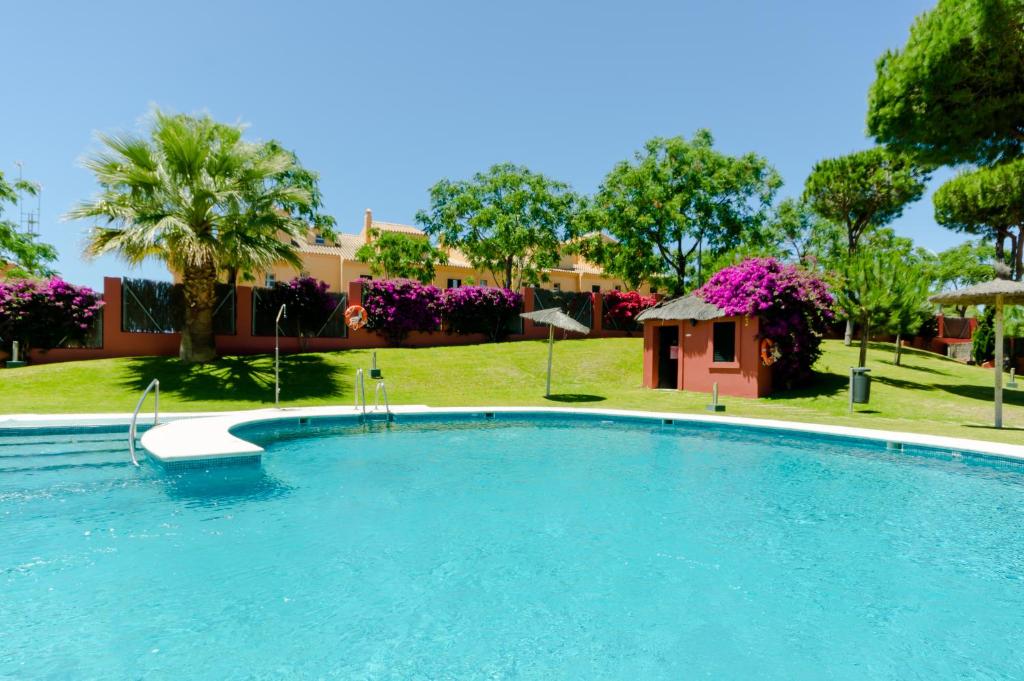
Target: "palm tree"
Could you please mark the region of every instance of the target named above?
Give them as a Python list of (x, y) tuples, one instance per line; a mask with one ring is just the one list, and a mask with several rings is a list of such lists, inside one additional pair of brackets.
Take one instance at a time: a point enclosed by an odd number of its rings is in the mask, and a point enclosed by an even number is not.
[(85, 252), (89, 257), (114, 252), (132, 264), (156, 257), (181, 276), (186, 306), (179, 357), (186, 362), (205, 362), (214, 358), (213, 315), (219, 273), (230, 268), (246, 270), (266, 269), (279, 262), (301, 265), (293, 240), (303, 238), (309, 226), (303, 217), (316, 210), (309, 184), (295, 181), (296, 175), (306, 175), (294, 156), (273, 143), (261, 144), (243, 141), (241, 127), (218, 123), (207, 116), (169, 115), (156, 110), (149, 139), (136, 136), (100, 136), (106, 149), (83, 162), (96, 176), (101, 188), (98, 196), (75, 207), (66, 217), (105, 220), (90, 231)]

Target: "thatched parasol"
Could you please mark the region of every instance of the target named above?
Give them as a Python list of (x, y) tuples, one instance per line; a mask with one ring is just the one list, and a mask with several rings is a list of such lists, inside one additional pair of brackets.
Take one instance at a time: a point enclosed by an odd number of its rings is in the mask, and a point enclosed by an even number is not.
[(555, 327), (565, 330), (582, 334), (589, 334), (590, 328), (580, 323), (557, 308), (548, 308), (540, 310), (521, 314), (522, 318), (531, 320), (540, 324), (547, 324), (549, 328), (549, 344), (546, 391), (546, 397), (550, 397), (550, 393), (554, 336)]
[(1024, 304), (1024, 283), (998, 278), (983, 283), (957, 290), (949, 291), (932, 296), (930, 301), (941, 304), (964, 305), (995, 305), (994, 323), (996, 336), (995, 343), (995, 428), (1002, 428), (1002, 382), (1003, 360), (1003, 308), (1004, 304), (1019, 305)]

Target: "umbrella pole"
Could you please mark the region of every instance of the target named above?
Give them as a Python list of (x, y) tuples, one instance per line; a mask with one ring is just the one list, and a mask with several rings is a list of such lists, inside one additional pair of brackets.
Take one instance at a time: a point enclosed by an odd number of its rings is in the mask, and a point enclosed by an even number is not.
[(997, 295), (995, 305), (995, 317), (994, 321), (995, 329), (995, 407), (995, 428), (1002, 428), (1002, 405), (1003, 401), (1002, 374), (1004, 357), (1003, 346), (1003, 295)]
[(547, 374), (546, 393), (546, 397), (550, 397), (551, 378), (552, 368), (552, 360), (554, 336), (554, 326), (549, 324), (549, 344), (548, 359)]

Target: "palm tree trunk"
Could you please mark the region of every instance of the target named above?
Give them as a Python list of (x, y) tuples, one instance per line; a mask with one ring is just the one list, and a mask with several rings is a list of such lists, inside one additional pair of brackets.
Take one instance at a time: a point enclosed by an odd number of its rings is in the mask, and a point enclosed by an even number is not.
[(861, 341), (858, 366), (862, 367), (866, 366), (867, 351), (869, 338), (870, 327), (869, 318), (866, 317), (862, 319)]
[(215, 266), (211, 263), (207, 265), (185, 268), (182, 277), (185, 300), (185, 321), (181, 336), (181, 342), (179, 354), (180, 360), (186, 363), (202, 363), (215, 359), (216, 353), (213, 331), (213, 313), (216, 301), (216, 288), (217, 274)]
[(897, 332), (896, 338), (896, 342), (895, 357), (894, 362), (895, 366), (901, 366), (901, 332)]
[(845, 346), (852, 346), (853, 328), (853, 323), (852, 319), (847, 319), (846, 324), (843, 342)]

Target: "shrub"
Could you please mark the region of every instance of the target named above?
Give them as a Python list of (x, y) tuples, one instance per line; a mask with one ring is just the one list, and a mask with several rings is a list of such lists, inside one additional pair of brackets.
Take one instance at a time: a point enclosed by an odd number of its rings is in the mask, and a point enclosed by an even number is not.
[(491, 341), (502, 341), (510, 332), (510, 323), (520, 311), (523, 302), (520, 294), (509, 289), (468, 286), (462, 286), (445, 290), (441, 296), (441, 311), (449, 331), (459, 334), (481, 333), (487, 335)]
[(619, 329), (630, 331), (637, 328), (636, 318), (639, 313), (657, 303), (655, 296), (644, 296), (635, 291), (625, 292), (612, 290), (603, 293), (603, 322), (606, 328)]
[(774, 341), (780, 354), (779, 358), (773, 366), (775, 374), (788, 388), (806, 380), (812, 375), (811, 368), (820, 355), (821, 334), (833, 317), (832, 307), (834, 300), (825, 283), (798, 266), (783, 264), (772, 258), (753, 258), (718, 271), (697, 293), (706, 301), (716, 305), (728, 315), (758, 316), (761, 320), (760, 336)]
[(377, 332), (394, 345), (399, 345), (412, 332), (417, 331), (426, 332), (438, 330), (441, 320), (441, 292), (437, 287), (406, 280), (368, 282), (363, 286), (362, 304), (368, 315), (367, 328)]
[(12, 341), (19, 340), (24, 350), (31, 348), (51, 348), (70, 343), (83, 343), (86, 339), (103, 303), (98, 294), (88, 287), (79, 287), (55, 277), (48, 280), (20, 280), (0, 283), (0, 338), (5, 346), (9, 347)]
[(971, 357), (976, 364), (980, 365), (988, 361), (993, 360), (995, 355), (994, 306), (988, 305), (980, 317), (972, 339)]

